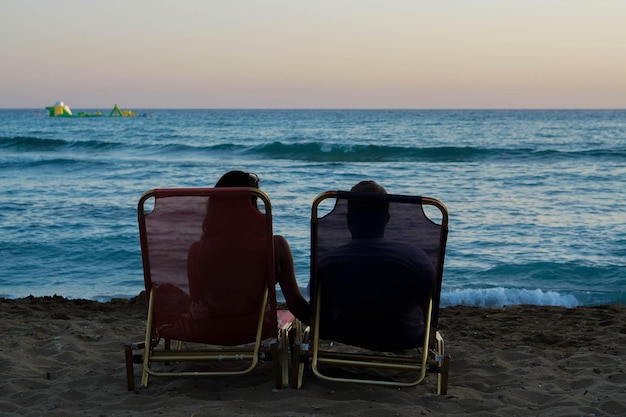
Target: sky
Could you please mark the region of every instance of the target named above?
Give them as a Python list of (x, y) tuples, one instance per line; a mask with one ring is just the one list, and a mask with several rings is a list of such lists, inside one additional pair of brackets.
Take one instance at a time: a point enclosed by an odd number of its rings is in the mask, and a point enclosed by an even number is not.
[(43, 108), (61, 99), (73, 109), (109, 108), (116, 104), (123, 108), (562, 108), (626, 108), (626, 0), (219, 0), (74, 0), (52, 1), (30, 0), (0, 0), (0, 108)]

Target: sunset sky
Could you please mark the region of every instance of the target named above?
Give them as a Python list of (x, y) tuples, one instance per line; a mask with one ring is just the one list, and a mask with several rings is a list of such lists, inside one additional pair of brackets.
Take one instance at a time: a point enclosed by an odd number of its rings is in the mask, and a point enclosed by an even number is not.
[(78, 1), (0, 0), (0, 108), (42, 108), (60, 99), (73, 108), (109, 108), (117, 103), (123, 108), (626, 108), (626, 0), (379, 0), (222, 0), (140, 0)]

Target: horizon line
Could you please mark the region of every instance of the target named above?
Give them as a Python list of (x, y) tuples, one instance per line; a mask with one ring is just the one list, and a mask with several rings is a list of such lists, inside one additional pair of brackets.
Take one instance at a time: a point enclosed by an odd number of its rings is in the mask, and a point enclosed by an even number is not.
[[(532, 111), (561, 110), (599, 111), (603, 110), (610, 111), (615, 111), (626, 110), (626, 107), (152, 107), (130, 106), (118, 106), (118, 107), (126, 109), (157, 110), (219, 110), (221, 111), (230, 110), (234, 111), (239, 110), (243, 111), (260, 110), (273, 110), (280, 111), (291, 110), (314, 111), (330, 110), (345, 111), (387, 111), (391, 110), (396, 111), (436, 110), (459, 111), (501, 111), (521, 110)], [(0, 110), (45, 110), (47, 106), (39, 107), (6, 107), (0, 106)], [(73, 109), (81, 109), (96, 110), (100, 107), (70, 107)]]

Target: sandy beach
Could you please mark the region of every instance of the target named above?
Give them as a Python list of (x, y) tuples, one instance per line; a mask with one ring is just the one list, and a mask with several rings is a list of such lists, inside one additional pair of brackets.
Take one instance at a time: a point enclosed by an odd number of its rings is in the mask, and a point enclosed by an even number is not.
[[(626, 416), (626, 305), (572, 308), (529, 306), (514, 306), (502, 308), (447, 307), (441, 310), (440, 327), (452, 357), (448, 396), (436, 396), (434, 376), (418, 387), (402, 389), (321, 382), (307, 371), (303, 389), (274, 389), (270, 364), (264, 364), (247, 376), (207, 378), (152, 378), (149, 387), (127, 392), (124, 363), (123, 342), (143, 339), (145, 304), (142, 297), (105, 303), (56, 297), (28, 298), (14, 300), (0, 299), (1, 344), (0, 349), (0, 369), (3, 377), (0, 388), (0, 415), (58, 416), (359, 416), (381, 417), (442, 415), (461, 416)], [(139, 386), (140, 365), (135, 365), (135, 376)]]

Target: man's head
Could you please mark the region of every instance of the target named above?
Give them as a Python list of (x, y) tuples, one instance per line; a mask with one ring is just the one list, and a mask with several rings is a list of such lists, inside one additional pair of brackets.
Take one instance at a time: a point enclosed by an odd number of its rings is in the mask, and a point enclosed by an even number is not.
[[(384, 230), (389, 218), (389, 203), (385, 201), (370, 200), (350, 199), (348, 202), (348, 212), (347, 216), (349, 228), (353, 238), (376, 238), (384, 236)], [(362, 181), (352, 187), (351, 192), (382, 194), (387, 194), (386, 189), (374, 181)]]

